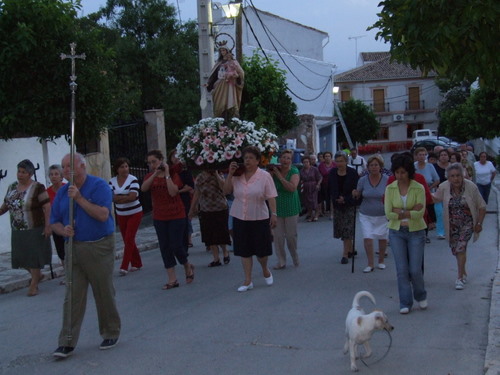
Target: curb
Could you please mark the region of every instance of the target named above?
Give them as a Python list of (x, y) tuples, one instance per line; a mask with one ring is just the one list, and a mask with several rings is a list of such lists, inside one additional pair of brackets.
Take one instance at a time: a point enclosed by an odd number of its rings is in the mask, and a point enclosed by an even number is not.
[[(488, 341), (485, 356), (485, 362), (484, 367), (485, 375), (500, 375), (500, 258), (499, 256), (495, 273), (492, 284), (490, 311), (490, 317), (488, 327)], [(500, 191), (495, 184), (500, 183), (496, 180), (492, 187), (496, 194), (497, 202), (497, 228), (500, 228)], [(498, 243), (500, 252), (500, 234), (499, 236)]]

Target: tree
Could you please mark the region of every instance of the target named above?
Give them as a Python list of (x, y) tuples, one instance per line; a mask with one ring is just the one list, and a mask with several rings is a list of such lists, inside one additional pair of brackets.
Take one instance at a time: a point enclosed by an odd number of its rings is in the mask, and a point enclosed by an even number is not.
[(243, 62), (242, 67), (245, 72), (245, 84), (242, 96), (242, 102), (240, 112), (241, 119), (248, 121), (252, 121), (279, 135), (284, 134), (299, 125), (297, 114), (297, 106), (286, 93), (287, 85), (284, 71), (279, 69), (276, 61), (268, 60), (261, 57), (258, 53), (254, 53), (250, 58), (245, 57)]
[(77, 109), (77, 138), (94, 139), (109, 125), (112, 99), (109, 81), (112, 76), (110, 71), (111, 61), (111, 54), (98, 40), (93, 30), (83, 30), (76, 17), (79, 4), (60, 0), (1, 0), (0, 8), (0, 138), (5, 139), (22, 136), (34, 136), (46, 139), (62, 135), (68, 135), (70, 131), (70, 94), (69, 85), (70, 65), (68, 61), (61, 61), (60, 56), (62, 52), (69, 53), (69, 43), (77, 42), (77, 53), (86, 52), (87, 60), (77, 62)]
[(414, 68), (419, 68), (426, 72), (433, 70), (439, 74), (460, 81), (464, 79), (474, 82), (479, 76), (482, 88), (500, 89), (500, 65), (498, 59), (498, 41), (500, 37), (500, 29), (498, 21), (500, 14), (500, 2), (493, 0), (474, 1), (460, 0), (451, 1), (447, 0), (424, 1), (404, 0), (385, 0), (378, 5), (384, 8), (378, 15), (379, 20), (368, 29), (376, 28), (380, 29), (376, 36), (391, 44), (391, 56), (396, 61), (409, 64)]
[(500, 129), (498, 125), (500, 122), (500, 96), (497, 91), (481, 88), (482, 89), (472, 90), (471, 95), (464, 99), (459, 92), (463, 91), (459, 89), (453, 89), (448, 92), (440, 108), (440, 123), (439, 128), (442, 133), (453, 137), (462, 142), (472, 139), (481, 138), (491, 139), (500, 136)]
[(191, 22), (181, 25), (177, 21), (175, 8), (164, 0), (108, 0), (106, 6), (100, 10), (98, 15), (105, 23), (111, 32), (107, 36), (109, 46), (116, 50), (117, 72), (120, 94), (116, 121), (127, 120), (131, 117), (141, 117), (143, 109), (164, 108), (167, 137), (175, 143), (181, 130), (187, 126), (197, 122), (200, 116), (199, 101), (198, 58), (198, 38), (195, 23)]
[[(351, 98), (351, 99), (339, 105), (342, 115), (351, 138), (353, 142), (364, 144), (369, 140), (375, 138), (380, 128), (380, 125), (371, 109), (360, 100), (356, 100)], [(345, 133), (338, 132), (339, 142), (343, 142), (346, 141)]]

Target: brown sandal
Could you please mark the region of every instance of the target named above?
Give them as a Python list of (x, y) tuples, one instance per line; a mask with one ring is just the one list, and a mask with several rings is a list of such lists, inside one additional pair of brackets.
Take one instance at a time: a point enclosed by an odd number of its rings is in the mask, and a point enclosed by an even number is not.
[(186, 283), (189, 284), (193, 282), (194, 278), (194, 265), (190, 264), (191, 271), (191, 275), (186, 275)]
[(162, 288), (163, 290), (167, 290), (179, 287), (179, 284), (177, 280), (176, 280), (173, 282), (165, 284)]

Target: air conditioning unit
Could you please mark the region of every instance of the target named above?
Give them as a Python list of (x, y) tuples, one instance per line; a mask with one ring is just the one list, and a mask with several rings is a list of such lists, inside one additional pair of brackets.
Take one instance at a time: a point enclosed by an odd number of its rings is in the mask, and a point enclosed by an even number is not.
[(393, 121), (398, 122), (400, 122), (404, 120), (404, 115), (402, 114), (397, 114), (393, 115)]

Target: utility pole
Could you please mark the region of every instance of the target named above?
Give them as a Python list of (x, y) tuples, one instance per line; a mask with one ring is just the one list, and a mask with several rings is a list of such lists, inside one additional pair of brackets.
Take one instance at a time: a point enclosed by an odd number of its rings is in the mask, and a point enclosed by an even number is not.
[(357, 36), (352, 36), (347, 38), (350, 40), (354, 39), (355, 41), (355, 67), (357, 67), (358, 57), (358, 52), (357, 45), (358, 39), (359, 39), (366, 36), (367, 35), (361, 35)]
[(212, 33), (212, 4), (211, 0), (197, 0), (198, 29), (199, 41), (199, 63), (200, 85), (200, 106), (202, 113), (202, 118), (213, 117), (213, 112), (212, 99), (210, 94), (207, 92), (206, 85), (214, 63), (214, 39)]
[(242, 47), (242, 14), (243, 12), (242, 5), (243, 7), (242, 0), (236, 0), (235, 2), (236, 4), (240, 3), (240, 10), (235, 22), (235, 28), (236, 50), (236, 59), (241, 65), (242, 63), (243, 54)]

